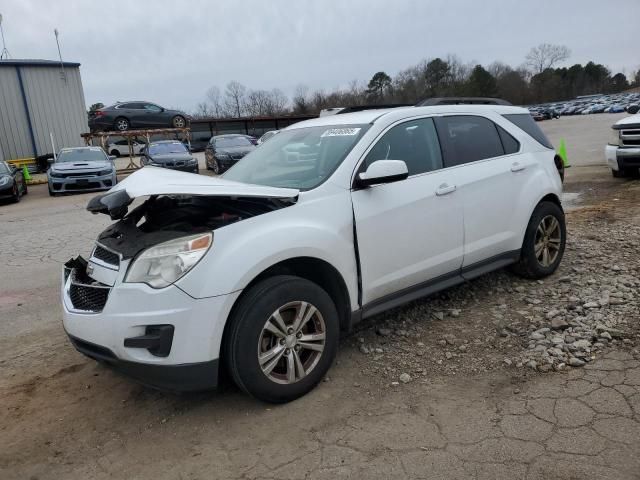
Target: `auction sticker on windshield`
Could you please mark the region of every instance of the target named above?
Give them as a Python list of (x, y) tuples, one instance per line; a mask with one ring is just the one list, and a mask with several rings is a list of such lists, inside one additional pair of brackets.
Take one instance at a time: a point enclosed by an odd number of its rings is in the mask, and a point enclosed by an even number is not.
[(360, 132), (361, 128), (333, 128), (329, 129), (322, 134), (321, 137), (340, 136), (355, 136)]

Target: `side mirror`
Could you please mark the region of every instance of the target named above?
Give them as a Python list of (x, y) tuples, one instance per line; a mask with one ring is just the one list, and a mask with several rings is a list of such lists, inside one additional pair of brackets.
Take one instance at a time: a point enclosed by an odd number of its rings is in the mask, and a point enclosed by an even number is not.
[(408, 176), (408, 170), (405, 162), (401, 160), (378, 160), (369, 165), (366, 171), (358, 174), (357, 179), (357, 186), (366, 187), (377, 184), (390, 183), (406, 179)]
[(117, 157), (113, 155), (109, 155), (109, 160), (114, 161), (115, 161)]
[(55, 163), (55, 159), (53, 157), (49, 157), (48, 159), (47, 157), (47, 163), (49, 166), (54, 164)]

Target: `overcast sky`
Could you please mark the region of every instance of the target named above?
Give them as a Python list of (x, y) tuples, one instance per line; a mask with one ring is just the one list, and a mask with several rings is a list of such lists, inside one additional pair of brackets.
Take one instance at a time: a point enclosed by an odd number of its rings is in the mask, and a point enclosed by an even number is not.
[(530, 0), (230, 0), (226, 1), (132, 0), (0, 0), (5, 36), (12, 58), (57, 59), (53, 28), (59, 29), (63, 60), (80, 62), (87, 106), (98, 101), (109, 104), (119, 100), (142, 99), (190, 111), (205, 97), (206, 89), (215, 84), (222, 89), (229, 80), (236, 80), (251, 88), (280, 88), (290, 95), (298, 83), (329, 90), (355, 79), (367, 82), (376, 71), (383, 70), (391, 75), (426, 58), (456, 54), (463, 60), (486, 64), (499, 60), (518, 67), (531, 47), (546, 42), (569, 46), (573, 54), (566, 64), (581, 63), (592, 60), (628, 74), (640, 66), (637, 42), (640, 0)]

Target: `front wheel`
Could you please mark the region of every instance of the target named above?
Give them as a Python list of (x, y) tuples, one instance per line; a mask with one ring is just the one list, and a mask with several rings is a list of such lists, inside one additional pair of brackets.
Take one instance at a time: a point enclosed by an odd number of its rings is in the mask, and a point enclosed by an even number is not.
[(12, 194), (12, 199), (14, 203), (16, 203), (20, 202), (21, 197), (21, 193), (20, 188), (19, 188), (17, 183), (15, 181), (14, 184)]
[(216, 158), (214, 156), (212, 159), (212, 169), (215, 174), (218, 175), (221, 173), (221, 168)]
[(566, 227), (564, 213), (558, 205), (552, 202), (546, 201), (539, 203), (531, 217), (525, 233), (520, 260), (514, 266), (515, 272), (524, 277), (532, 279), (537, 279), (545, 277), (554, 273), (561, 261), (564, 252), (566, 240)]
[(304, 395), (314, 388), (330, 368), (337, 351), (339, 336), (339, 323), (336, 307), (329, 295), (316, 284), (299, 277), (282, 275), (268, 278), (256, 284), (245, 293), (233, 315), (226, 333), (223, 357), (232, 378), (239, 387), (254, 397), (266, 402), (281, 403), (291, 401)]
[(172, 126), (175, 128), (183, 128), (186, 126), (186, 122), (185, 118), (179, 115), (176, 116), (172, 118)]

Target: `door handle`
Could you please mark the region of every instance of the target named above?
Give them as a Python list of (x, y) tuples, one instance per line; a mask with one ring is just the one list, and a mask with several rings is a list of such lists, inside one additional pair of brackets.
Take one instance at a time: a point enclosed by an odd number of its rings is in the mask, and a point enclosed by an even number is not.
[(449, 194), (455, 191), (457, 187), (454, 185), (449, 185), (445, 183), (439, 186), (435, 192), (437, 196), (441, 196)]
[(521, 164), (518, 162), (514, 162), (511, 167), (511, 171), (514, 172), (516, 172), (521, 171), (526, 169), (526, 166)]

